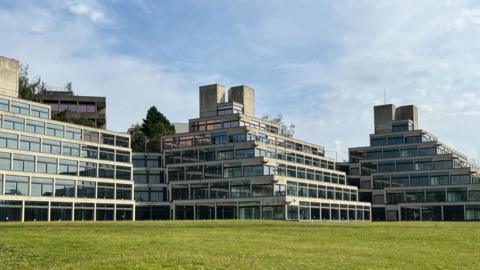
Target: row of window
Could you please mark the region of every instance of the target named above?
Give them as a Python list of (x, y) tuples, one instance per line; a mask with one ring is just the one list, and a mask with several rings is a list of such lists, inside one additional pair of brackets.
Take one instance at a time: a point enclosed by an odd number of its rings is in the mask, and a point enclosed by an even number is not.
[(39, 177), (34, 177), (11, 175), (0, 175), (0, 194), (23, 196), (36, 196), (59, 197), (82, 198), (112, 199), (123, 200), (132, 200), (132, 185), (107, 183), (91, 181), (58, 179)]
[(372, 203), (377, 204), (391, 204), (412, 203), (435, 202), (457, 202), (476, 201), (480, 201), (480, 190), (470, 190), (466, 188), (431, 188), (429, 189), (417, 189), (401, 190), (397, 191), (393, 190), (386, 192), (386, 196), (382, 195), (377, 195), (372, 197)]
[(431, 147), (427, 148), (407, 147), (403, 148), (386, 148), (382, 150), (360, 151), (356, 150), (350, 152), (350, 162), (356, 163), (365, 160), (389, 159), (392, 158), (415, 157), (424, 156), (431, 156), (451, 153), (442, 147)]
[(351, 205), (325, 204), (316, 203), (300, 202), (300, 205), (298, 206), (291, 205), (287, 206), (287, 220), (345, 220), (370, 220), (370, 216), (371, 212), (370, 207), (357, 206)]
[(188, 200), (211, 199), (238, 198), (259, 197), (285, 196), (286, 194), (285, 185), (273, 184), (253, 184), (248, 180), (241, 181), (220, 182), (190, 185), (176, 185), (172, 186), (172, 200)]
[(469, 165), (456, 159), (451, 160), (441, 160), (437, 161), (427, 160), (420, 160), (416, 161), (412, 160), (399, 160), (393, 161), (371, 162), (361, 162), (361, 175), (366, 176), (370, 175), (374, 173), (385, 172), (398, 172), (417, 171), (440, 170), (444, 170), (456, 168), (464, 168), (469, 167)]
[(130, 152), (101, 147), (71, 143), (60, 141), (14, 134), (2, 132), (0, 132), (0, 148), (18, 149), (21, 150), (46, 153), (52, 154), (87, 158), (130, 163)]
[(0, 221), (22, 221), (22, 213), (24, 213), (23, 220), (28, 221), (69, 221), (73, 220), (78, 221), (91, 221), (95, 220), (100, 221), (127, 220), (132, 220), (133, 206), (119, 204), (115, 205), (111, 204), (104, 204), (60, 202), (51, 202), (49, 208), (49, 203), (47, 202), (26, 201), (22, 212), (22, 201), (0, 201)]
[(304, 197), (315, 198), (327, 199), (338, 200), (353, 201), (357, 201), (358, 198), (356, 190), (346, 189), (335, 187), (326, 186), (302, 183), (298, 182), (287, 181), (287, 195), (290, 196)]
[(134, 170), (133, 175), (133, 177), (135, 184), (165, 184), (165, 175), (163, 171), (150, 171), (138, 170)]
[(167, 194), (167, 190), (166, 187), (158, 187), (154, 188), (144, 187), (135, 187), (134, 197), (136, 202), (168, 202)]
[(70, 139), (104, 144), (109, 145), (114, 145), (120, 147), (129, 148), (130, 146), (128, 137), (116, 136), (111, 134), (101, 133), (93, 131), (80, 129), (67, 126), (40, 121), (30, 120), (19, 117), (4, 115), (1, 118), (1, 127), (8, 129), (33, 133), (38, 134)]
[(46, 157), (6, 153), (0, 152), (0, 170), (6, 170), (52, 174), (79, 176), (99, 178), (103, 178), (127, 180), (131, 180), (131, 167), (117, 166), (105, 164), (99, 164), (92, 162), (80, 162), (73, 160), (66, 160)]
[(133, 154), (132, 157), (133, 168), (159, 168), (163, 166), (162, 159), (162, 155), (147, 155)]
[(258, 141), (276, 146), (282, 148), (290, 149), (307, 153), (320, 156), (324, 156), (324, 149), (319, 148), (271, 136), (264, 134), (243, 134), (245, 133), (229, 135), (225, 132), (218, 132), (216, 133), (212, 133), (196, 135), (189, 135), (178, 137), (168, 137), (162, 139), (162, 145), (164, 150), (180, 148), (184, 148), (217, 144), (223, 144), (250, 141)]
[(11, 101), (6, 99), (0, 98), (0, 111), (10, 112), (24, 115), (28, 115), (41, 118), (48, 119), (49, 117), (49, 110), (48, 108), (32, 105), (25, 103), (17, 101)]
[(371, 141), (370, 146), (383, 146), (387, 145), (408, 144), (412, 144), (417, 143), (435, 141), (433, 140), (435, 139), (428, 135), (416, 135), (412, 136), (396, 135), (392, 135), (388, 136), (384, 136), (380, 137), (376, 136), (371, 138)]
[(258, 148), (235, 149), (232, 145), (231, 147), (215, 148), (208, 148), (177, 151), (165, 152), (165, 165), (187, 163), (210, 161), (228, 160), (237, 159), (245, 159), (259, 157), (267, 157), (312, 166), (334, 170), (335, 166), (334, 162), (329, 161), (290, 152), (286, 152), (281, 150), (277, 150), (273, 148), (267, 148), (267, 150)]
[(255, 166), (242, 166), (234, 163), (230, 164), (226, 163), (227, 164), (219, 164), (201, 165), (178, 167), (168, 167), (168, 181), (195, 180), (234, 177), (260, 176), (265, 175), (273, 175), (286, 176), (294, 178), (304, 179), (341, 184), (346, 184), (345, 175), (326, 172), (294, 166), (282, 164), (278, 164), (277, 167), (257, 165)]
[(393, 176), (385, 175), (380, 175), (374, 176), (372, 180), (362, 180), (360, 184), (360, 188), (365, 189), (371, 189), (373, 185), (373, 189), (381, 189), (393, 187), (423, 186), (457, 185), (474, 184), (480, 184), (480, 175), (450, 175), (447, 173), (436, 173), (434, 174), (422, 174), (400, 175)]

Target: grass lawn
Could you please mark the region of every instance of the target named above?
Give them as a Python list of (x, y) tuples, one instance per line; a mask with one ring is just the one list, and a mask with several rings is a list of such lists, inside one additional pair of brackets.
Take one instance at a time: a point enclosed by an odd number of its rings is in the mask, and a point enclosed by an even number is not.
[(0, 224), (0, 269), (223, 269), (419, 269), (480, 269), (480, 223), (311, 223), (259, 221), (200, 221), (170, 222), (105, 223), (10, 223)]

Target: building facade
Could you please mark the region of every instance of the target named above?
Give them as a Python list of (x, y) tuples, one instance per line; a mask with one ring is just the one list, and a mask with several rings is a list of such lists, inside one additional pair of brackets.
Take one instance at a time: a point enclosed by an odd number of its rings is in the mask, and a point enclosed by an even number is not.
[(464, 155), (442, 143), (433, 135), (426, 131), (419, 128), (417, 108), (413, 105), (398, 107), (391, 105), (383, 105), (374, 107), (375, 133), (370, 135), (370, 146), (349, 149), (349, 163), (339, 164), (338, 168), (348, 173), (348, 183), (359, 187), (360, 201), (372, 202), (372, 220), (377, 221), (418, 220), (435, 221), (466, 221), (480, 220), (480, 185), (479, 168)]
[(254, 89), (244, 86), (231, 87), (228, 91), (228, 101), (225, 97), (225, 90), (223, 86), (217, 84), (200, 87), (200, 111), (199, 118), (189, 120), (189, 132), (161, 137), (159, 141), (146, 144), (145, 152), (135, 152), (133, 158), (137, 219), (270, 219), (295, 220), (370, 220), (371, 214), (370, 203), (358, 202), (358, 191), (357, 187), (347, 185), (345, 173), (335, 170), (335, 161), (324, 156), (324, 147), (295, 139), (282, 132), (281, 126), (255, 117)]
[[(114, 132), (70, 124), (51, 120), (51, 111), (48, 105), (18, 99), (13, 95), (0, 95), (0, 221), (7, 221), (108, 220), (135, 220), (135, 204), (133, 198), (133, 189), (130, 138), (128, 134)], [(18, 97), (18, 88), (15, 89)]]
[(93, 123), (94, 127), (101, 129), (106, 129), (107, 125), (106, 112), (106, 97), (90, 96), (84, 96), (76, 95), (71, 91), (66, 90), (58, 91), (50, 91), (45, 91), (45, 92), (42, 98), (42, 103), (47, 104), (51, 106), (52, 113), (57, 113), (65, 111), (68, 111), (72, 118), (83, 118), (87, 119)]

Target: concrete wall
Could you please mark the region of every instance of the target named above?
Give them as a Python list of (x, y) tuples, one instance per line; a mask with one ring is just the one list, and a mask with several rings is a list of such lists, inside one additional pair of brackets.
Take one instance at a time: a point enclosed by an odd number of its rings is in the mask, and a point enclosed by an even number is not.
[(382, 133), (391, 132), (392, 124), (393, 119), (394, 121), (395, 113), (395, 105), (389, 104), (386, 105), (374, 106), (374, 117), (375, 129), (375, 133)]
[(402, 106), (397, 108), (395, 114), (395, 120), (409, 120), (413, 121), (414, 125), (414, 129), (418, 129), (419, 128), (418, 119), (418, 110), (416, 106), (412, 105), (408, 105), (406, 106)]
[(255, 116), (255, 100), (254, 89), (247, 86), (239, 86), (231, 87), (228, 92), (228, 101), (231, 102), (236, 102), (244, 105), (244, 114), (252, 116)]
[(19, 76), (19, 68), (20, 66), (17, 60), (7, 58), (0, 56), (0, 95), (4, 95), (6, 96), (18, 98)]
[(224, 86), (217, 84), (212, 85), (200, 86), (199, 91), (200, 98), (199, 99), (200, 104), (199, 105), (200, 117), (211, 117), (217, 115), (217, 103), (225, 103), (225, 93)]

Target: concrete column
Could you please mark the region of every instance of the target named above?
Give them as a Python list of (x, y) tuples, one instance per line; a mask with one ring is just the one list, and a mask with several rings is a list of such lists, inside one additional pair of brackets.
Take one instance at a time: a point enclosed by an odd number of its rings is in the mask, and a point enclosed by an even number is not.
[(21, 215), (21, 221), (24, 222), (25, 220), (25, 202), (26, 201), (22, 200)]
[(196, 204), (193, 204), (193, 220), (196, 220)]
[(132, 211), (132, 221), (135, 221), (136, 219), (136, 208), (135, 204), (133, 204)]
[(236, 216), (237, 214), (237, 219), (240, 219), (239, 207), (239, 203), (237, 200), (236, 204), (237, 202), (237, 206), (235, 207), (237, 207), (237, 211)]
[(96, 209), (97, 205), (98, 204), (94, 203), (93, 214), (93, 221), (96, 221), (97, 220), (96, 215), (97, 214)]
[(113, 219), (115, 222), (117, 218), (116, 215), (117, 214), (116, 211), (117, 204), (115, 202), (113, 210)]
[(75, 219), (75, 204), (73, 201), (72, 206), (71, 221), (74, 221)]
[(51, 220), (51, 203), (49, 200), (48, 205), (47, 220), (48, 221), (50, 222)]

